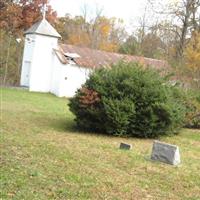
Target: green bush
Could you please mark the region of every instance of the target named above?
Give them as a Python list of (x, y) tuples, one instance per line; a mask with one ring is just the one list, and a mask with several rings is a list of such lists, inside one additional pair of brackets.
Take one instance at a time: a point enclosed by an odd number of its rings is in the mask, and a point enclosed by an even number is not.
[(187, 93), (186, 91), (184, 102), (186, 103), (184, 103), (187, 109), (185, 120), (185, 127), (190, 128), (200, 128), (200, 92), (194, 91), (188, 91)]
[(195, 115), (188, 121), (187, 122), (186, 127), (189, 128), (200, 129), (200, 113), (199, 113)]
[(181, 100), (181, 94), (178, 89), (169, 85), (160, 77), (156, 71), (148, 69), (144, 69), (144, 67), (137, 63), (127, 63), (121, 62), (112, 66), (112, 69), (100, 69), (91, 74), (90, 77), (82, 87), (71, 100), (70, 107), (71, 111), (75, 114), (77, 126), (82, 130), (105, 133), (111, 135), (133, 136), (149, 138), (154, 138), (162, 135), (175, 133), (182, 124), (185, 116), (185, 108)]

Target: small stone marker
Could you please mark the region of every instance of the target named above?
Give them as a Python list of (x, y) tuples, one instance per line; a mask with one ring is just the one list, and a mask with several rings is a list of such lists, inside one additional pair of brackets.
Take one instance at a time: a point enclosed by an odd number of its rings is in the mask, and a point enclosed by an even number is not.
[(151, 157), (152, 160), (154, 160), (162, 162), (173, 165), (178, 165), (180, 162), (180, 157), (179, 148), (178, 146), (165, 143), (157, 141), (154, 141), (153, 146)]
[(124, 143), (120, 143), (120, 149), (123, 149), (128, 150), (132, 149), (132, 145)]

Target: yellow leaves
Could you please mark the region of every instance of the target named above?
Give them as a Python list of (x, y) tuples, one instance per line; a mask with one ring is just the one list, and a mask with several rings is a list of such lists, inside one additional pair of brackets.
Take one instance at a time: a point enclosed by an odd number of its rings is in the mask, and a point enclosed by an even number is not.
[(118, 45), (115, 43), (101, 42), (103, 43), (100, 43), (99, 49), (106, 51), (112, 52), (116, 52), (118, 49)]
[(91, 47), (91, 46), (96, 48), (102, 50), (113, 52), (115, 52), (118, 50), (119, 44), (118, 40), (115, 37), (116, 34), (113, 32), (117, 31), (115, 28), (116, 22), (117, 24), (116, 19), (111, 18), (107, 18), (102, 16), (93, 24), (90, 24), (91, 27), (87, 28), (88, 25), (84, 22), (80, 20), (80, 24), (75, 23), (75, 25), (73, 24), (72, 28), (69, 33), (68, 36), (67, 42), (71, 44), (76, 45)]
[(110, 31), (110, 25), (109, 24), (105, 24), (101, 26), (100, 29), (101, 34), (106, 37), (106, 35), (107, 37)]
[(80, 32), (82, 33), (74, 33), (69, 36), (68, 41), (70, 44), (76, 45), (80, 45), (83, 46), (81, 45), (88, 46), (90, 43), (90, 39), (88, 34), (84, 32)]
[(194, 32), (190, 41), (187, 47), (186, 48), (185, 53), (186, 63), (188, 68), (193, 71), (199, 71), (200, 69), (200, 33), (196, 32)]
[(116, 52), (118, 49), (121, 43), (123, 33), (125, 37), (124, 25), (123, 27), (123, 21), (119, 19), (115, 18), (108, 18), (104, 16), (99, 16), (91, 21), (87, 21), (81, 16), (72, 17), (68, 16), (64, 16), (66, 17), (63, 17), (58, 20), (58, 24), (56, 25), (56, 29), (61, 33), (63, 41), (68, 43), (69, 44), (77, 45), (91, 48), (103, 50), (108, 51), (112, 51)]
[(97, 30), (98, 28), (101, 35), (103, 38), (107, 38), (110, 32), (112, 27), (111, 28), (112, 24), (112, 20), (104, 17), (100, 17), (98, 20), (98, 23)]
[(116, 32), (119, 30), (116, 27), (123, 22), (118, 19), (114, 18), (110, 18), (102, 17), (100, 19), (99, 17), (97, 29), (99, 30), (99, 37), (100, 41), (99, 42), (99, 47), (97, 47), (101, 50), (109, 51), (111, 52), (115, 52), (118, 50), (119, 46), (119, 41), (116, 37), (115, 39)]

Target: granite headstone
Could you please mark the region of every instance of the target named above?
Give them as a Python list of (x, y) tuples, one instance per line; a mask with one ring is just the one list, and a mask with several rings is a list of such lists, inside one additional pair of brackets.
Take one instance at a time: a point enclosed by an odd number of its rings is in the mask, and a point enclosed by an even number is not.
[(180, 164), (180, 157), (179, 148), (178, 146), (165, 143), (157, 141), (154, 141), (152, 150), (151, 159), (154, 160), (162, 162), (173, 165), (177, 165)]

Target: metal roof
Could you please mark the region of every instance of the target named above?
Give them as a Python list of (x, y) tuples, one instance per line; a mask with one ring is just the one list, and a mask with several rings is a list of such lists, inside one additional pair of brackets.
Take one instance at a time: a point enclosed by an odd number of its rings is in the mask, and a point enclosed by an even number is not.
[[(92, 49), (84, 47), (80, 47), (72, 45), (60, 44), (60, 48), (59, 52), (64, 55), (68, 54), (72, 54), (76, 53), (80, 56), (72, 59), (80, 66), (95, 69), (93, 68), (107, 67), (122, 60), (126, 61), (127, 62), (138, 62), (144, 65), (145, 66), (150, 66), (153, 68), (160, 70), (165, 70), (169, 69), (169, 66), (167, 62), (163, 60), (160, 60), (143, 57), (130, 55), (126, 55), (117, 53), (113, 53), (99, 50)], [(62, 57), (66, 59), (68, 58)]]
[(37, 34), (44, 35), (48, 36), (53, 37), (61, 38), (61, 36), (51, 25), (44, 17), (42, 20), (34, 24), (26, 31), (25, 32), (24, 34), (26, 35), (27, 34)]

